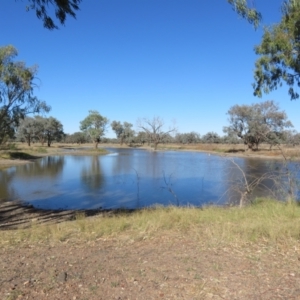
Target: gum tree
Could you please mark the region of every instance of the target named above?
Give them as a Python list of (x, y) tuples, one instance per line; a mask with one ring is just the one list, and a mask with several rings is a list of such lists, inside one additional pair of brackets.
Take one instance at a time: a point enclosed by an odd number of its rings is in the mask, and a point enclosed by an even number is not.
[(24, 62), (14, 60), (17, 55), (17, 50), (12, 46), (7, 46), (3, 47), (0, 47), (0, 145), (4, 143), (6, 139), (13, 136), (21, 120), (25, 118), (28, 114), (44, 112), (48, 112), (50, 108), (46, 103), (38, 99), (33, 93), (36, 86), (34, 80), (37, 73), (37, 66), (27, 67)]
[(287, 1), (284, 1), (282, 7), (282, 17), (279, 23), (265, 28), (261, 43), (255, 47), (256, 54), (260, 56), (256, 62), (254, 75), (255, 81), (253, 85), (254, 89), (254, 95), (261, 97), (263, 93), (268, 93), (282, 86), (283, 83), (289, 87), (289, 93), (291, 100), (299, 98), (299, 95), (297, 91), (294, 87), (300, 87), (300, 0), (291, 0)]
[[(35, 11), (36, 16), (42, 20), (44, 27), (51, 30), (59, 28), (55, 22), (56, 18), (60, 24), (64, 25), (67, 17), (70, 16), (76, 19), (76, 14), (82, 1), (83, 0), (27, 0), (26, 11)], [(246, 19), (256, 27), (257, 27), (261, 19), (261, 15), (255, 8), (250, 5), (254, 2), (247, 0), (227, 0), (227, 1), (237, 13)], [(52, 10), (52, 14), (48, 12)]]
[(120, 144), (121, 146), (124, 142), (127, 143), (131, 141), (129, 140), (132, 140), (134, 136), (134, 130), (132, 129), (133, 125), (131, 123), (125, 122), (122, 123), (118, 121), (114, 121), (111, 123), (111, 127), (112, 129), (115, 133)]
[(80, 130), (83, 131), (93, 142), (96, 149), (101, 140), (101, 137), (104, 136), (106, 130), (108, 125), (109, 121), (107, 118), (102, 116), (98, 111), (94, 110), (90, 110), (88, 115), (85, 119), (80, 122)]
[[(38, 19), (41, 19), (44, 27), (51, 30), (53, 29), (57, 29), (58, 27), (53, 19), (57, 19), (60, 24), (64, 26), (67, 16), (72, 16), (70, 17), (76, 18), (76, 13), (79, 9), (79, 5), (82, 0), (27, 0), (28, 4), (26, 6), (26, 10), (29, 11), (34, 10)], [(50, 11), (54, 12), (53, 16), (48, 12), (50, 7)]]
[(35, 124), (34, 119), (30, 117), (26, 117), (25, 119), (21, 120), (20, 124), (17, 130), (17, 134), (16, 135), (19, 140), (25, 140), (28, 145), (29, 146), (30, 146), (32, 141), (35, 137)]
[(235, 135), (243, 141), (245, 145), (247, 145), (250, 150), (258, 149), (259, 144), (262, 142), (266, 142), (271, 145), (278, 144), (283, 136), (286, 129), (293, 126), (291, 122), (289, 121), (285, 112), (279, 110), (279, 106), (272, 101), (266, 101), (260, 103), (249, 105), (235, 105), (229, 109), (228, 113), (230, 125), (223, 128), (223, 131), (229, 135)]

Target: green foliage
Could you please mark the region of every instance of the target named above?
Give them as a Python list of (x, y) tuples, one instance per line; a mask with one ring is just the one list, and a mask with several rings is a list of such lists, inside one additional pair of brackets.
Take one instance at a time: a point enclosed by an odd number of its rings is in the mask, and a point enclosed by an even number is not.
[(67, 16), (71, 16), (75, 18), (76, 16), (75, 12), (79, 9), (79, 5), (82, 0), (63, 0), (65, 1), (59, 0), (28, 0), (29, 4), (25, 7), (27, 11), (31, 10), (35, 10), (36, 16), (43, 21), (44, 27), (51, 30), (58, 28), (53, 19), (48, 12), (48, 8), (51, 4), (54, 10), (55, 16), (57, 18), (61, 25), (64, 25)]
[(75, 132), (75, 133), (67, 135), (66, 136), (65, 142), (66, 141), (68, 143), (74, 143), (81, 144), (89, 142), (89, 140), (87, 136), (82, 132)]
[(300, 4), (300, 0), (289, 0), (283, 2), (282, 9), (282, 17), (280, 23), (265, 28), (261, 44), (255, 47), (256, 54), (261, 56), (255, 63), (256, 68), (254, 73), (255, 83), (253, 84), (254, 90), (254, 95), (261, 97), (263, 93), (267, 93), (278, 88), (285, 82), (289, 87), (289, 94), (292, 99), (297, 99), (300, 95), (294, 90), (294, 86), (300, 86)]
[(227, 0), (227, 2), (231, 5), (232, 5), (233, 10), (235, 11), (244, 18), (248, 20), (251, 24), (253, 24), (256, 29), (259, 25), (262, 19), (261, 13), (257, 11), (254, 7), (252, 8), (248, 5), (247, 0)]
[(100, 141), (102, 136), (104, 136), (109, 120), (105, 117), (104, 117), (98, 113), (100, 112), (94, 110), (90, 110), (88, 115), (84, 120), (80, 122), (80, 130), (81, 130), (87, 135), (88, 135), (95, 145), (95, 148), (97, 148), (98, 144)]
[(132, 124), (124, 121), (122, 125), (121, 122), (114, 121), (110, 124), (114, 132), (115, 131), (117, 137), (121, 145), (125, 142), (125, 143), (129, 143), (133, 140), (135, 132), (132, 129)]
[(266, 142), (271, 145), (280, 144), (283, 138), (285, 129), (294, 125), (287, 119), (287, 114), (283, 111), (279, 111), (279, 106), (272, 101), (266, 101), (261, 103), (249, 105), (236, 105), (230, 108), (228, 112), (230, 125), (222, 130), (230, 135), (235, 135), (243, 140), (244, 144), (253, 149), (254, 145), (258, 150), (258, 145), (262, 142)]
[(57, 142), (61, 140), (64, 134), (63, 130), (63, 126), (60, 121), (52, 117), (46, 118), (39, 116), (34, 117), (36, 118), (31, 118), (27, 117), (21, 121), (19, 126), (17, 130), (17, 136), (20, 140), (25, 139), (28, 145), (30, 146), (32, 140), (39, 140), (43, 146), (46, 141), (49, 148), (53, 141), (58, 141)]
[[(27, 11), (34, 10), (37, 17), (43, 21), (44, 27), (51, 30), (53, 29), (57, 29), (58, 27), (49, 13), (49, 6), (54, 10), (55, 17), (61, 25), (64, 25), (66, 20), (67, 16), (72, 16), (70, 17), (76, 18), (76, 13), (79, 9), (79, 6), (82, 0), (63, 0), (65, 1), (57, 0), (27, 0), (29, 4), (25, 6)], [(233, 10), (246, 19), (257, 28), (262, 18), (260, 13), (254, 8), (247, 4), (247, 0), (227, 0), (228, 4), (232, 5)]]
[(202, 139), (201, 139), (203, 143), (220, 143), (221, 141), (221, 137), (215, 132), (209, 132), (203, 136)]
[(195, 132), (190, 132), (188, 133), (177, 133), (175, 136), (175, 141), (178, 143), (184, 144), (199, 143), (200, 141), (200, 134), (199, 134)]
[(33, 95), (34, 88), (36, 85), (34, 83), (34, 79), (37, 73), (37, 66), (27, 67), (24, 62), (16, 62), (14, 60), (17, 55), (17, 50), (12, 46), (6, 46), (4, 47), (0, 47), (0, 144), (3, 144), (8, 138), (13, 136), (16, 128), (25, 116), (32, 113), (46, 112), (50, 111), (50, 107)]

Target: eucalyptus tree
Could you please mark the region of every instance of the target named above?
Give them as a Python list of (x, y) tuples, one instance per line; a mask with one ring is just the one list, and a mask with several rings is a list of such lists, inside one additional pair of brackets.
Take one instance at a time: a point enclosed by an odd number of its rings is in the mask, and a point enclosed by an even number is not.
[(111, 123), (111, 127), (112, 129), (115, 133), (119, 142), (121, 145), (125, 142), (126, 143), (130, 143), (133, 138), (135, 133), (133, 129), (132, 130), (133, 125), (131, 123), (125, 122), (122, 123), (118, 121), (114, 121)]
[(35, 137), (35, 122), (34, 118), (28, 117), (26, 117), (22, 120), (21, 120), (16, 132), (16, 135), (18, 139), (24, 139), (28, 145), (29, 146), (30, 146), (32, 141)]
[(221, 141), (221, 137), (215, 132), (211, 132), (213, 131), (209, 132), (204, 135), (203, 135), (201, 139), (203, 143), (220, 143)]
[(80, 130), (82, 131), (93, 141), (95, 148), (97, 148), (100, 141), (101, 141), (101, 137), (105, 135), (105, 132), (107, 128), (109, 121), (106, 117), (102, 116), (98, 111), (94, 110), (90, 110), (88, 115), (85, 119), (80, 122)]
[(140, 144), (143, 145), (147, 142), (151, 140), (149, 140), (149, 136), (146, 132), (142, 131), (140, 131), (136, 134), (135, 138), (135, 142)]
[(17, 56), (17, 50), (12, 46), (0, 47), (0, 145), (4, 143), (6, 139), (13, 136), (17, 127), (22, 119), (30, 113), (48, 112), (50, 108), (45, 102), (41, 101), (33, 95), (34, 89), (36, 86), (34, 80), (37, 73), (37, 66), (27, 67), (25, 63), (20, 61), (15, 61), (15, 57)]
[(50, 147), (53, 141), (57, 141), (58, 142), (62, 139), (64, 135), (63, 126), (61, 122), (55, 118), (53, 117), (48, 117), (50, 118), (46, 118), (45, 127), (45, 134), (47, 142), (47, 146)]
[(157, 149), (158, 144), (162, 142), (165, 138), (169, 136), (169, 134), (177, 132), (176, 131), (176, 127), (174, 126), (168, 128), (170, 129), (164, 129), (164, 122), (162, 118), (158, 117), (154, 117), (151, 119), (146, 119), (148, 118), (140, 119), (137, 122), (137, 126), (141, 129), (147, 134), (148, 140), (151, 144), (153, 142), (154, 150), (158, 150)]
[(35, 139), (36, 139), (40, 142), (42, 146), (44, 145), (47, 139), (46, 137), (45, 130), (46, 122), (46, 118), (45, 118), (41, 116), (36, 116), (34, 117), (34, 121)]
[(199, 143), (201, 139), (200, 138), (200, 134), (193, 131), (192, 132), (186, 133), (177, 133), (175, 136), (175, 142), (184, 144)]
[(230, 125), (223, 128), (224, 132), (230, 135), (234, 134), (241, 139), (247, 147), (253, 150), (255, 145), (257, 150), (259, 145), (262, 142), (266, 142), (272, 145), (275, 143), (280, 143), (280, 139), (285, 130), (294, 125), (289, 121), (285, 112), (279, 110), (279, 106), (272, 101), (266, 101), (260, 103), (249, 105), (236, 105), (230, 108), (228, 112)]
[(88, 141), (88, 137), (82, 132), (75, 132), (75, 133), (67, 135), (66, 142), (69, 143), (75, 143), (80, 144), (87, 143)]
[[(55, 17), (61, 25), (65, 25), (66, 18), (69, 16), (76, 18), (76, 14), (79, 9), (80, 4), (82, 0), (27, 0), (26, 10), (29, 11), (33, 10), (38, 18), (42, 20), (44, 27), (51, 30), (53, 29), (57, 29), (58, 27), (55, 22)], [(227, 0), (228, 3), (232, 5), (233, 9), (244, 18), (246, 19), (256, 27), (257, 27), (261, 19), (261, 14), (254, 8), (250, 6), (251, 1), (243, 0)], [(49, 13), (49, 9), (55, 12), (53, 16)]]
[[(79, 5), (82, 0), (27, 0), (28, 4), (26, 6), (26, 10), (29, 11), (33, 10), (38, 18), (42, 20), (44, 27), (51, 30), (53, 29), (57, 29), (58, 27), (53, 19), (56, 18), (62, 26), (63, 24), (64, 26), (67, 16), (72, 16), (70, 17), (76, 18), (76, 13), (79, 9)], [(54, 12), (54, 16), (50, 16), (49, 9)]]
[(282, 14), (281, 21), (278, 23), (264, 28), (264, 33), (260, 45), (256, 46), (255, 49), (256, 54), (260, 56), (256, 62), (254, 76), (255, 80), (254, 87), (254, 95), (261, 97), (263, 93), (267, 93), (280, 87), (284, 83), (289, 86), (289, 94), (292, 100), (299, 98), (299, 95), (293, 86), (300, 87), (300, 0), (285, 0), (282, 5)]

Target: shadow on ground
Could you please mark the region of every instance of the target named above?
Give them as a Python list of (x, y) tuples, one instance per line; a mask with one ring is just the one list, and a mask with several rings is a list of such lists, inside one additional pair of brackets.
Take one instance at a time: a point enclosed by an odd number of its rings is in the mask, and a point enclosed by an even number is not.
[(36, 208), (31, 205), (24, 205), (20, 202), (16, 201), (8, 201), (0, 200), (0, 230), (11, 230), (24, 228), (28, 228), (32, 226), (32, 224), (54, 224), (62, 222), (67, 221), (75, 220), (78, 214), (84, 213), (86, 217), (90, 217), (98, 215), (107, 216), (112, 216), (120, 214), (130, 214), (135, 210), (126, 210), (122, 209), (114, 210), (104, 210), (100, 209), (94, 210), (45, 210)]

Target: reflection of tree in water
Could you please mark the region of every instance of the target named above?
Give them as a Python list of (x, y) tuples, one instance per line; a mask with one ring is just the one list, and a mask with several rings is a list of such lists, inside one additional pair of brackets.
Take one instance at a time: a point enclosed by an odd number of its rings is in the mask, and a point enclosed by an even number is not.
[(15, 194), (13, 189), (10, 185), (11, 181), (15, 175), (15, 170), (14, 168), (10, 168), (12, 169), (1, 171), (0, 174), (0, 199), (5, 200), (11, 199), (15, 198), (14, 194)]
[(38, 160), (34, 163), (27, 164), (22, 166), (19, 166), (17, 170), (17, 175), (20, 177), (24, 177), (28, 178), (37, 177), (42, 178), (49, 177), (53, 178), (57, 176), (62, 172), (65, 161), (63, 156), (54, 156), (52, 157), (46, 157), (42, 159)]
[(81, 179), (84, 184), (89, 188), (93, 190), (96, 190), (100, 188), (103, 184), (104, 180), (103, 173), (101, 169), (100, 161), (98, 156), (91, 156), (91, 162), (89, 166), (86, 166), (82, 169), (81, 174)]

